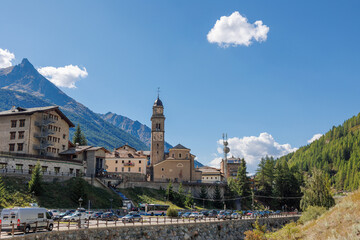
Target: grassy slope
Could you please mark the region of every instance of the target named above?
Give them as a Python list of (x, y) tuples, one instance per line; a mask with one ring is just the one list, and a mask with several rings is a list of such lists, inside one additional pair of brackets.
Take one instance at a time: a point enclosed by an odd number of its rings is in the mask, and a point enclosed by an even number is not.
[(360, 190), (357, 191), (346, 196), (335, 206), (321, 216), (316, 220), (309, 221), (303, 225), (294, 223), (286, 226), (282, 229), (272, 234), (270, 239), (316, 239), (320, 240), (331, 239), (347, 239), (351, 240), (356, 239), (360, 239)]
[[(78, 202), (72, 200), (71, 192), (73, 191), (73, 187), (70, 185), (70, 180), (65, 182), (45, 183), (43, 185), (43, 193), (40, 197), (35, 197), (39, 205), (43, 207), (50, 208), (74, 208), (78, 207)], [(113, 208), (118, 208), (122, 206), (122, 202), (120, 197), (115, 194), (100, 188), (91, 186), (91, 185), (84, 181), (83, 182), (83, 186), (84, 192), (87, 196), (87, 198), (91, 200), (92, 204), (92, 208), (97, 209), (106, 209), (110, 208), (110, 203), (109, 199), (113, 199)], [(26, 199), (28, 203), (31, 202), (35, 202), (31, 195), (27, 190), (27, 181), (21, 178), (9, 177), (4, 177), (3, 180), (7, 189), (12, 192), (17, 192)], [(11, 205), (19, 205), (14, 198)], [(83, 205), (87, 206), (87, 202), (84, 202)]]
[(161, 204), (169, 205), (177, 209), (181, 209), (181, 208), (169, 201), (165, 201), (166, 196), (165, 191), (166, 190), (161, 190), (146, 188), (135, 187), (135, 188), (120, 189), (121, 193), (123, 193), (123, 194), (134, 202), (134, 204), (144, 203)]

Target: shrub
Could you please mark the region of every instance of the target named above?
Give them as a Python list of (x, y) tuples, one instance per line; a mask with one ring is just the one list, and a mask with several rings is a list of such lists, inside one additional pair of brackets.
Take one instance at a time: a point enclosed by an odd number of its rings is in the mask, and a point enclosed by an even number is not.
[(169, 217), (178, 217), (178, 213), (176, 209), (172, 208), (168, 208), (166, 215)]
[(318, 219), (317, 218), (327, 211), (328, 210), (324, 207), (315, 206), (311, 206), (307, 208), (305, 212), (302, 213), (302, 215), (299, 220), (302, 224), (312, 220)]

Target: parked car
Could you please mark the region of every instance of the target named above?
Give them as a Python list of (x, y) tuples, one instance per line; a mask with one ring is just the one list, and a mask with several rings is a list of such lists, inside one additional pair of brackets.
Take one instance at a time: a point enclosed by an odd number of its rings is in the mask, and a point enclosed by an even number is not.
[(100, 219), (102, 214), (104, 213), (102, 212), (97, 212), (93, 213), (90, 217), (90, 219), (94, 220), (99, 219)]
[(203, 219), (204, 217), (205, 216), (201, 213), (197, 212), (194, 212), (190, 214), (189, 217), (190, 218), (199, 219)]
[(210, 210), (208, 213), (208, 217), (211, 217), (216, 218), (218, 214), (219, 213), (215, 210)]
[(191, 212), (186, 212), (180, 216), (183, 218), (189, 218), (189, 217), (191, 214)]
[(71, 215), (66, 216), (62, 218), (62, 220), (67, 221), (73, 221), (86, 220), (88, 219), (85, 213), (83, 212), (84, 213), (78, 212), (76, 212)]
[(209, 211), (204, 210), (200, 212), (203, 214), (206, 218), (209, 214)]
[(115, 214), (112, 212), (105, 212), (107, 213), (103, 213), (101, 216), (101, 220), (112, 220), (116, 221), (115, 220), (117, 221), (119, 217)]
[(16, 207), (14, 208), (6, 208), (2, 210), (1, 215), (1, 223), (2, 231), (12, 231), (12, 224), (15, 224), (15, 231), (20, 231), (25, 233), (29, 233), (33, 229), (37, 228), (38, 229), (46, 229), (52, 232), (53, 228), (53, 220), (48, 212), (45, 208), (26, 208)]
[(242, 218), (241, 214), (240, 214), (236, 212), (235, 212), (231, 214), (231, 219), (241, 219)]
[(231, 215), (229, 213), (223, 212), (221, 213), (219, 213), (217, 217), (219, 219), (226, 220), (227, 219), (231, 219)]
[(135, 214), (131, 215), (129, 214), (121, 218), (122, 222), (141, 222), (142, 220), (142, 216), (138, 214)]

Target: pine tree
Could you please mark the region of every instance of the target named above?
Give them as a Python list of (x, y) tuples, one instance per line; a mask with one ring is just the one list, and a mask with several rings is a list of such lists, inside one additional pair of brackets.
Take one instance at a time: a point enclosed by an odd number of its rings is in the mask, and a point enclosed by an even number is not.
[(242, 197), (241, 202), (242, 208), (250, 208), (251, 203), (250, 198), (247, 197), (251, 195), (250, 179), (247, 175), (246, 164), (245, 159), (241, 159), (237, 174), (236, 179), (232, 180), (229, 179), (229, 183), (230, 189), (234, 192), (239, 196)]
[(75, 131), (73, 138), (73, 142), (74, 144), (78, 143), (80, 146), (84, 146), (87, 145), (87, 141), (84, 134), (82, 132), (80, 126), (80, 124), (78, 124)]
[(219, 209), (221, 209), (223, 206), (221, 194), (220, 189), (218, 185), (215, 185), (214, 193), (213, 197), (214, 203), (213, 201), (214, 208)]
[(193, 198), (192, 197), (191, 191), (190, 188), (186, 196), (185, 202), (185, 206), (189, 208), (191, 208), (193, 206), (194, 202)]
[(29, 182), (28, 189), (30, 193), (34, 193), (34, 195), (38, 196), (41, 194), (42, 186), (42, 175), (40, 163), (38, 162), (33, 170), (32, 174), (31, 179)]
[(184, 191), (182, 183), (180, 183), (179, 186), (178, 193), (176, 198), (176, 202), (178, 206), (183, 207), (185, 206), (185, 202)]
[(166, 192), (166, 197), (168, 201), (173, 201), (174, 199), (174, 194), (173, 190), (172, 181), (170, 180), (167, 187)]
[(301, 189), (304, 195), (301, 200), (300, 205), (302, 210), (306, 210), (310, 206), (316, 206), (328, 208), (332, 207), (335, 203), (334, 199), (331, 194), (330, 187), (330, 182), (328, 176), (318, 169), (314, 168), (312, 171), (312, 176), (306, 179), (305, 187)]
[(207, 192), (206, 186), (202, 185), (201, 188), (199, 196), (202, 200), (203, 208), (205, 207), (205, 200), (207, 204), (208, 193)]

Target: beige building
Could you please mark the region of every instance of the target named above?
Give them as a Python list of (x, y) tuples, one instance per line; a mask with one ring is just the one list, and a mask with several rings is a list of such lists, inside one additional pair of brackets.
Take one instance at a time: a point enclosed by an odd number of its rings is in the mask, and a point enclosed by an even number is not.
[(236, 178), (238, 170), (238, 167), (239, 169), (241, 163), (241, 159), (240, 158), (236, 158), (232, 156), (232, 157), (225, 160), (223, 158), (220, 164), (221, 171), (224, 175), (225, 179), (232, 178)]
[(106, 153), (109, 153), (109, 151), (103, 147), (83, 146), (75, 145), (77, 146), (72, 147), (65, 151), (60, 153), (60, 155), (64, 158), (73, 161), (83, 162), (84, 173), (86, 177), (94, 177), (97, 175), (102, 173), (105, 169), (105, 157)]
[(107, 153), (105, 159), (106, 171), (110, 174), (120, 175), (124, 175), (129, 176), (129, 174), (140, 174), (142, 177), (142, 179), (145, 179), (147, 163), (148, 163), (148, 156), (142, 151), (138, 151), (134, 148), (131, 147), (126, 144), (126, 145), (120, 147), (116, 149), (112, 152)]
[(61, 112), (57, 106), (48, 106), (50, 107), (28, 108), (13, 107), (11, 110), (0, 112), (0, 151), (6, 152), (57, 157), (59, 156), (59, 153), (68, 149), (69, 135), (69, 128), (75, 125)]
[(169, 153), (165, 155), (166, 159), (154, 165), (153, 169), (154, 171), (154, 181), (167, 181), (171, 180), (176, 182), (189, 181), (187, 182), (197, 181), (201, 179), (201, 172), (195, 169), (194, 162), (195, 156), (190, 153), (190, 149), (185, 147), (179, 144), (169, 150)]
[(212, 183), (222, 181), (223, 179), (220, 169), (215, 168), (206, 166), (201, 167), (196, 169), (201, 172), (202, 177), (201, 178), (201, 182), (206, 183)]

